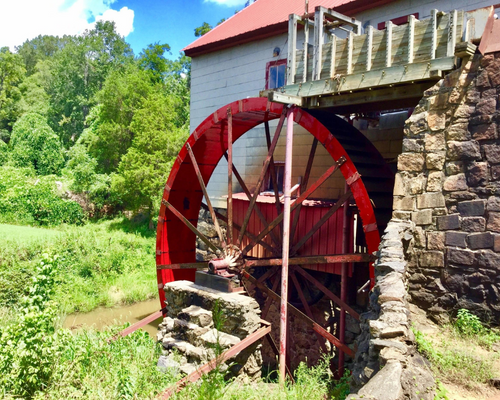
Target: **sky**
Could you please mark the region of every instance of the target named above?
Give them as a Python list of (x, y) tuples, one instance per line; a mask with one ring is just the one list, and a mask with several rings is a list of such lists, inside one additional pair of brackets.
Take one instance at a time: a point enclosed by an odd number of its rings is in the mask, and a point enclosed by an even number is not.
[(15, 46), (21, 45), (25, 41), (40, 35), (75, 35), (92, 28), (97, 20), (114, 20), (118, 31), (131, 46), (137, 56), (150, 43), (170, 44), (172, 52), (171, 58), (176, 59), (183, 48), (195, 40), (194, 29), (206, 22), (214, 26), (223, 18), (233, 16), (235, 11), (243, 8), (247, 0), (0, 0), (0, 47), (8, 46), (13, 52)]

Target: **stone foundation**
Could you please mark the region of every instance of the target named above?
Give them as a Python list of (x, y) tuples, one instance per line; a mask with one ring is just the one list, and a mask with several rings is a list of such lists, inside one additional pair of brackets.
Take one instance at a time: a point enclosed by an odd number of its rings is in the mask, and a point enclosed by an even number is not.
[[(167, 316), (160, 325), (157, 339), (163, 346), (163, 354), (160, 359), (158, 365), (169, 370), (173, 373), (179, 373), (188, 374), (215, 357), (216, 353), (228, 349), (260, 328), (260, 310), (256, 300), (241, 294), (220, 292), (202, 287), (187, 281), (177, 281), (166, 284), (164, 288), (167, 306)], [(225, 364), (221, 365), (220, 369), (227, 373), (227, 377), (234, 377), (242, 382), (247, 383), (259, 379), (261, 375), (262, 359), (260, 342), (251, 345)], [(214, 315), (213, 311), (217, 302), (220, 307), (220, 315)], [(219, 330), (213, 325), (220, 321)]]
[(370, 304), (368, 312), (361, 314), (361, 333), (357, 342), (358, 346), (352, 373), (354, 393), (348, 396), (348, 400), (363, 399), (390, 400), (410, 399), (421, 400), (433, 400), (435, 393), (435, 381), (425, 361), (416, 351), (413, 334), (410, 328), (410, 313), (408, 307), (407, 282), (407, 260), (413, 249), (413, 233), (415, 226), (411, 221), (390, 220), (381, 242), (378, 258), (375, 264), (376, 283), (370, 295)]
[(500, 319), (500, 143), (497, 125), (500, 121), (498, 98), (500, 91), (500, 53), (483, 56), (478, 55), (425, 92), (423, 97), (406, 124), (403, 152), (399, 157), (394, 194), (393, 217), (413, 221), (416, 225), (414, 250), (409, 261), (409, 292), (413, 303), (424, 309), (437, 321), (447, 320), (450, 312), (466, 307), (484, 320), (498, 325)]

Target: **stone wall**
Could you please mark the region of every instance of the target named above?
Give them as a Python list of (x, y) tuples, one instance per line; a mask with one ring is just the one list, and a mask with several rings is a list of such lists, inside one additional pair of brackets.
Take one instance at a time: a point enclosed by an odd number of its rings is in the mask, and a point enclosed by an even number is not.
[[(242, 294), (220, 292), (199, 286), (192, 282), (184, 281), (174, 281), (166, 284), (164, 288), (168, 315), (160, 325), (157, 339), (163, 346), (163, 354), (157, 364), (175, 374), (179, 373), (188, 374), (215, 357), (218, 350), (223, 351), (233, 346), (260, 328), (260, 308), (255, 300)], [(228, 377), (234, 377), (242, 382), (248, 383), (260, 378), (262, 364), (261, 345), (259, 341), (248, 347), (226, 363), (220, 366), (221, 371), (226, 372)], [(218, 302), (221, 311), (219, 315), (214, 317), (214, 306)], [(217, 319), (222, 322), (218, 330), (214, 324)]]
[(435, 392), (435, 381), (424, 359), (416, 352), (413, 333), (410, 328), (410, 313), (408, 308), (407, 281), (407, 260), (413, 251), (413, 233), (415, 226), (411, 221), (391, 220), (382, 239), (378, 256), (375, 266), (376, 283), (370, 294), (370, 304), (368, 312), (361, 314), (361, 333), (358, 338), (354, 367), (352, 373), (354, 394), (349, 395), (348, 400), (363, 399), (390, 400), (410, 399), (419, 400), (433, 400)]
[(439, 320), (446, 319), (451, 311), (461, 308), (468, 308), (484, 319), (497, 323), (500, 319), (500, 145), (497, 126), (500, 121), (498, 98), (500, 91), (500, 54), (483, 56), (475, 55), (472, 60), (465, 60), (462, 67), (447, 76), (427, 91), (406, 124), (403, 143), (403, 152), (399, 157), (394, 193), (393, 217), (413, 221), (416, 225), (414, 251), (409, 262), (409, 290), (411, 301)]

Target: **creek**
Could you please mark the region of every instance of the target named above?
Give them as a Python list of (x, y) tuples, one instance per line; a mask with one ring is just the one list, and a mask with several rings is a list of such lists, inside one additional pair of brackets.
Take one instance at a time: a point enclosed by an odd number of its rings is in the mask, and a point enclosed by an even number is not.
[[(68, 315), (63, 323), (63, 327), (73, 330), (86, 327), (100, 330), (108, 326), (117, 325), (121, 325), (127, 322), (133, 324), (152, 314), (160, 309), (160, 304), (158, 299), (153, 299), (129, 305), (125, 305), (108, 308), (100, 307), (89, 312), (85, 313), (76, 313)], [(148, 332), (153, 338), (156, 338), (157, 328), (163, 317), (161, 317), (142, 328), (142, 329)]]

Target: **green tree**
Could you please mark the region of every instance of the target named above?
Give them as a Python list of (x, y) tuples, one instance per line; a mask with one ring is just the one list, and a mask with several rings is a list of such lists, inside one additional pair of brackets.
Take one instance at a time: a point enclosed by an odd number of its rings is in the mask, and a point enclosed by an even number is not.
[(8, 147), (7, 145), (4, 141), (0, 139), (0, 166), (1, 166), (7, 162), (9, 155), (8, 151)]
[(130, 128), (131, 123), (136, 111), (141, 108), (143, 103), (154, 90), (147, 73), (134, 65), (130, 65), (125, 68), (112, 71), (105, 82), (102, 89), (97, 95), (98, 105), (93, 108), (88, 118), (89, 128), (83, 133), (82, 142), (87, 146), (89, 154), (98, 162), (98, 172), (107, 173), (115, 171), (122, 157), (126, 153), (132, 142), (134, 135)]
[(119, 164), (118, 173), (113, 180), (113, 187), (114, 191), (120, 192), (127, 208), (134, 210), (144, 209), (149, 213), (150, 221), (156, 210), (154, 205), (158, 205), (162, 190), (174, 161), (189, 132), (185, 129), (176, 127), (174, 121), (174, 102), (172, 98), (160, 93), (156, 93), (148, 98), (145, 102), (142, 109), (137, 111), (131, 124), (131, 129), (135, 134), (133, 142), (127, 153)]
[(202, 25), (194, 29), (194, 33), (196, 37), (200, 37), (212, 30), (213, 28), (211, 25), (206, 22), (205, 21)]
[(22, 57), (25, 65), (27, 76), (29, 76), (37, 72), (36, 66), (38, 62), (53, 58), (53, 56), (64, 48), (66, 44), (74, 40), (74, 37), (65, 35), (61, 38), (57, 36), (44, 35), (40, 35), (35, 38), (30, 40), (26, 40), (22, 45), (16, 47), (16, 53)]
[(147, 48), (140, 53), (138, 62), (141, 69), (147, 71), (150, 76), (153, 83), (161, 83), (165, 74), (171, 70), (171, 62), (165, 57), (165, 53), (171, 54), (169, 44), (160, 44), (156, 43), (154, 44), (149, 44)]
[(116, 31), (114, 23), (98, 21), (93, 30), (87, 31), (82, 35), (69, 40), (61, 51), (57, 52), (51, 60), (52, 64), (52, 78), (48, 90), (51, 106), (48, 113), (49, 123), (68, 148), (73, 144), (86, 126), (85, 122), (90, 110), (96, 103), (95, 95), (102, 88), (105, 81), (110, 72), (122, 68), (124, 64), (133, 62), (133, 54), (130, 47)]
[(8, 47), (4, 47), (0, 49), (0, 137), (8, 141), (13, 124), (16, 120), (19, 114), (18, 106), (18, 102), (21, 97), (19, 86), (23, 80), (25, 75), (25, 70), (22, 58), (17, 54), (11, 53)]
[(22, 116), (14, 125), (10, 142), (12, 158), (15, 164), (20, 167), (33, 167), (38, 174), (42, 175), (55, 174), (59, 173), (64, 161), (60, 140), (47, 123), (46, 119), (41, 115), (34, 113), (30, 113)]

